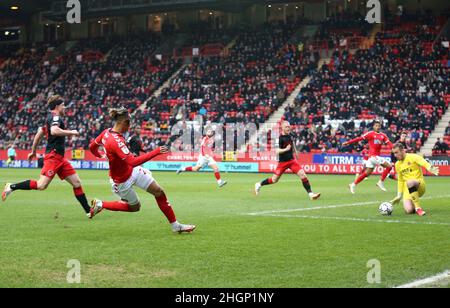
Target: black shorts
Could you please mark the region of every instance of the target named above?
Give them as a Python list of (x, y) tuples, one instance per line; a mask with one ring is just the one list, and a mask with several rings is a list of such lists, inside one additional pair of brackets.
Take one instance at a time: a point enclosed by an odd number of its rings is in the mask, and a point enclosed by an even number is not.
[(9, 156), (9, 158), (11, 161), (15, 161), (15, 156)]

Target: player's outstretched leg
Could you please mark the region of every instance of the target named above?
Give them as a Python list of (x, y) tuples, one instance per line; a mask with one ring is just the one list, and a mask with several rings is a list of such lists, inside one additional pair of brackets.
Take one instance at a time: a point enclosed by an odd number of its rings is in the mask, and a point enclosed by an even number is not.
[(272, 178), (268, 178), (264, 180), (261, 182), (255, 184), (255, 195), (259, 195), (260, 191), (263, 185), (264, 186), (275, 184), (278, 182), (280, 177), (274, 174)]
[(82, 207), (89, 219), (90, 217), (91, 219), (91, 209), (88, 202), (87, 198), (84, 192), (82, 187), (80, 178), (79, 178), (78, 174), (73, 174), (65, 178), (68, 183), (72, 185), (75, 197)]
[(185, 167), (178, 170), (177, 171), (177, 172), (175, 173), (180, 174), (184, 172), (196, 172), (200, 170), (202, 168), (198, 166), (193, 167), (191, 166), (188, 167)]
[(139, 211), (141, 206), (139, 202), (132, 206), (128, 202), (123, 200), (119, 201), (104, 201), (97, 199), (95, 199), (91, 201), (91, 205), (89, 218), (93, 218), (104, 210), (106, 210), (116, 212), (137, 212)]
[(386, 192), (387, 190), (384, 185), (384, 182), (388, 176), (391, 172), (392, 170), (392, 166), (389, 164), (387, 163), (383, 165), (384, 169), (383, 173), (382, 174), (380, 179), (376, 185), (381, 189), (381, 190)]
[(308, 195), (311, 200), (317, 200), (321, 197), (321, 193), (314, 193), (312, 190), (311, 185), (308, 178), (306, 174), (303, 170), (300, 170), (297, 174), (300, 178), (302, 181), (303, 186)]
[(356, 186), (367, 178), (372, 174), (374, 169), (368, 168), (366, 170), (362, 172), (362, 173), (353, 183), (349, 184), (349, 188), (351, 193), (354, 194), (356, 193)]
[(391, 179), (397, 181), (398, 179), (398, 178), (396, 170), (395, 165), (392, 166), (392, 172), (387, 176)]
[(221, 177), (219, 169), (217, 165), (215, 164), (213, 164), (209, 166), (213, 169), (215, 178), (216, 178), (217, 183), (219, 187), (220, 188), (226, 185), (227, 183), (227, 181), (222, 180)]
[(172, 207), (168, 200), (166, 195), (163, 189), (159, 185), (155, 180), (148, 188), (147, 192), (151, 193), (155, 198), (158, 205), (160, 209), (164, 214), (171, 225), (174, 232), (183, 233), (191, 233), (196, 229), (196, 225), (185, 225), (178, 222)]
[(34, 190), (38, 190), (42, 191), (47, 189), (48, 185), (49, 185), (53, 179), (42, 175), (41, 176), (39, 180), (40, 181), (30, 180), (14, 184), (8, 183), (6, 184), (2, 193), (2, 201), (6, 201), (7, 199), (14, 191), (19, 190), (23, 190), (27, 191)]
[(390, 173), (388, 177), (393, 180), (398, 181), (398, 178), (397, 173)]

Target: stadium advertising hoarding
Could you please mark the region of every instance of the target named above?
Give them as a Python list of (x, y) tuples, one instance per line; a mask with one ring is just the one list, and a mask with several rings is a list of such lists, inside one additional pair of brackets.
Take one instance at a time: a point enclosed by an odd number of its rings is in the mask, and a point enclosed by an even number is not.
[[(361, 172), (362, 168), (362, 159), (360, 155), (356, 154), (300, 154), (298, 157), (305, 171), (311, 174), (355, 174)], [(216, 159), (219, 163), (219, 168), (224, 172), (251, 173), (273, 173), (277, 165), (276, 157), (269, 153), (265, 153), (254, 157), (240, 157), (234, 162), (229, 162), (223, 161), (221, 155), (217, 155)], [(198, 159), (198, 154), (180, 153), (172, 153), (161, 155), (150, 162), (146, 163), (144, 167), (154, 171), (175, 171), (181, 168), (194, 165)], [(85, 154), (85, 160), (72, 160), (71, 162), (76, 169), (88, 170), (92, 169), (103, 170), (107, 170), (109, 166), (107, 161), (97, 159), (88, 150)], [(434, 165), (440, 166), (441, 171), (441, 175), (450, 176), (450, 157), (445, 156), (425, 157)], [(8, 167), (13, 168), (37, 168), (37, 161), (30, 163), (25, 159), (29, 151), (18, 150), (17, 160)], [(7, 156), (5, 151), (0, 151), (0, 168), (7, 168), (6, 162)], [(375, 169), (374, 174), (381, 174), (383, 170), (382, 166)], [(70, 159), (73, 153), (72, 151), (68, 151), (65, 156)], [(389, 162), (390, 156), (384, 156)]]

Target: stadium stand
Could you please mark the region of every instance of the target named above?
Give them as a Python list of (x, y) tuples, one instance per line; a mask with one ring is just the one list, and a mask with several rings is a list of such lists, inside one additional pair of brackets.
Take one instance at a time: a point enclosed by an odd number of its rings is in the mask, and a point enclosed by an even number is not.
[[(153, 61), (152, 54), (161, 43), (161, 38), (152, 34), (142, 34), (122, 39), (110, 39), (83, 40), (59, 59), (54, 61), (59, 73), (64, 72), (56, 78), (57, 74), (52, 75), (51, 82), (46, 82), (45, 86), (34, 92), (26, 98), (17, 101), (26, 101), (25, 105), (20, 105), (8, 112), (4, 119), (16, 119), (19, 123), (19, 129), (3, 140), (7, 141), (20, 139), (19, 148), (25, 149), (30, 148), (33, 136), (45, 117), (46, 112), (45, 101), (48, 96), (57, 93), (62, 93), (68, 100), (68, 125), (79, 130), (82, 135), (78, 138), (73, 138), (68, 146), (75, 148), (87, 148), (90, 140), (103, 128), (99, 124), (109, 107), (119, 104), (127, 107), (133, 111), (141, 105), (181, 64), (175, 60)], [(9, 126), (17, 128), (17, 123), (10, 120)], [(6, 75), (13, 75), (13, 66), (10, 71), (5, 71)], [(37, 59), (33, 65), (43, 60)], [(14, 98), (10, 96), (10, 100), (14, 102)]]
[(197, 116), (203, 116), (205, 120), (223, 123), (237, 122), (246, 123), (251, 122), (259, 124), (264, 122), (283, 102), (305, 76), (317, 66), (318, 56), (308, 51), (302, 52), (288, 42), (295, 30), (295, 26), (287, 26), (280, 24), (270, 24), (258, 30), (246, 31), (240, 34), (235, 44), (231, 49), (228, 56), (220, 57), (202, 57), (195, 59), (193, 63), (185, 67), (168, 88), (163, 91), (159, 97), (150, 101), (144, 114), (143, 129), (154, 127), (159, 138), (168, 138), (168, 128), (177, 121), (187, 121), (192, 120)]
[(395, 26), (396, 39), (390, 38), (392, 31), (385, 31), (378, 35), (375, 43), (370, 49), (359, 49), (354, 54), (346, 50), (334, 52), (330, 64), (322, 67), (313, 77), (312, 81), (298, 96), (294, 105), (285, 111), (285, 118), (297, 125), (295, 130), (298, 134), (298, 146), (303, 152), (338, 151), (359, 151), (361, 147), (341, 149), (340, 144), (349, 138), (359, 135), (371, 128), (373, 119), (385, 119), (385, 127), (391, 139), (395, 141), (403, 128), (408, 127), (408, 139), (414, 151), (418, 151), (448, 107), (446, 96), (449, 92), (448, 65), (449, 51), (439, 42), (432, 43), (443, 22), (430, 17), (413, 22), (398, 22)]
[[(448, 72), (449, 49), (440, 44), (448, 38), (433, 42), (446, 19), (430, 16), (406, 16), (388, 22), (384, 30), (376, 35), (375, 44), (368, 49), (350, 50), (353, 45), (359, 45), (363, 37), (369, 35), (371, 28), (359, 17), (353, 22), (345, 22), (348, 16), (343, 15), (331, 18), (322, 24), (311, 49), (301, 48), (290, 41), (298, 29), (298, 24), (271, 23), (256, 29), (236, 30), (193, 31), (180, 50), (175, 52), (173, 57), (156, 60), (153, 54), (166, 38), (152, 33), (143, 33), (122, 37), (78, 41), (76, 45), (64, 53), (55, 52), (56, 44), (42, 44), (31, 47), (13, 46), (0, 52), (0, 79), (1, 83), (0, 112), (0, 148), (6, 148), (12, 141), (21, 149), (29, 149), (36, 130), (42, 123), (46, 113), (45, 98), (54, 93), (65, 95), (69, 104), (68, 124), (81, 131), (81, 137), (72, 139), (68, 146), (75, 148), (87, 148), (90, 139), (108, 124), (103, 118), (109, 106), (123, 105), (136, 112), (135, 119), (140, 125), (145, 149), (151, 149), (169, 137), (171, 127), (178, 122), (192, 121), (196, 116), (202, 116), (204, 120), (223, 123), (237, 122), (261, 124), (284, 103), (287, 97), (307, 75), (313, 76), (311, 82), (301, 91), (294, 104), (285, 110), (285, 118), (293, 123), (298, 136), (297, 145), (302, 152), (317, 152), (358, 151), (359, 147), (342, 149), (339, 144), (369, 129), (374, 119), (383, 119), (390, 138), (395, 140), (404, 127), (408, 127), (408, 142), (414, 151), (419, 150), (450, 103)], [(334, 49), (330, 62), (317, 70), (320, 48)], [(191, 60), (156, 98), (151, 95), (182, 66), (186, 56)], [(198, 46), (201, 51), (198, 58), (184, 52)], [(343, 38), (351, 41), (352, 37), (357, 39), (343, 48), (336, 48)], [(235, 38), (230, 49), (224, 48)], [(145, 109), (138, 108), (146, 101)], [(327, 43), (316, 43), (325, 39)]]

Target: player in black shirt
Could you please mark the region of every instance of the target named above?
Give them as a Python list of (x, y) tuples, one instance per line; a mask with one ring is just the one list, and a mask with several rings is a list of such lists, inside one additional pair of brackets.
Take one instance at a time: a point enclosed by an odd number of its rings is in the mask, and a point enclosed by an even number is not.
[(131, 152), (132, 153), (136, 156), (140, 156), (141, 152), (145, 152), (143, 149), (142, 141), (140, 137), (140, 130), (139, 128), (135, 128), (134, 132), (127, 140), (128, 146)]
[[(394, 180), (398, 180), (397, 174), (395, 168), (395, 164), (397, 161), (397, 159), (393, 153), (392, 151), (391, 153), (391, 160), (393, 167), (393, 171), (390, 175), (389, 173), (389, 178)], [(402, 132), (399, 139), (393, 144), (401, 144), (409, 153), (408, 149), (410, 150), (407, 145), (406, 142), (407, 134), (406, 132)]]
[(90, 207), (82, 188), (80, 179), (76, 172), (68, 160), (64, 158), (65, 152), (65, 141), (66, 137), (79, 136), (78, 130), (65, 130), (65, 124), (61, 117), (65, 115), (65, 103), (61, 96), (52, 96), (48, 101), (50, 112), (43, 127), (39, 128), (33, 142), (32, 151), (27, 157), (30, 161), (36, 157), (38, 145), (45, 135), (47, 138), (46, 154), (44, 160), (44, 164), (39, 181), (31, 180), (15, 184), (7, 183), (2, 194), (2, 200), (6, 201), (7, 197), (13, 192), (17, 190), (38, 190), (42, 191), (46, 189), (52, 181), (55, 175), (59, 176), (61, 180), (65, 180), (73, 186), (74, 193), (76, 198), (82, 206), (88, 217), (90, 218)]
[(303, 185), (311, 200), (316, 200), (320, 198), (321, 194), (312, 192), (311, 186), (308, 179), (306, 174), (295, 157), (294, 158), (294, 154), (295, 146), (291, 136), (291, 127), (289, 122), (285, 121), (281, 124), (282, 133), (279, 139), (279, 148), (277, 149), (277, 153), (279, 157), (279, 163), (275, 172), (272, 177), (265, 180), (260, 183), (255, 183), (255, 194), (258, 195), (260, 191), (262, 186), (269, 185), (277, 183), (283, 174), (289, 169), (295, 174), (301, 178)]

